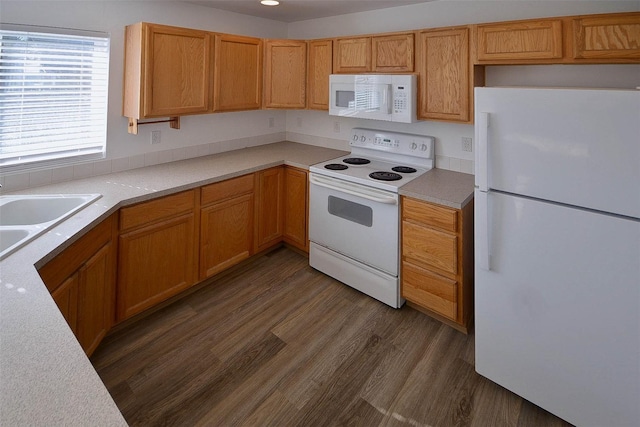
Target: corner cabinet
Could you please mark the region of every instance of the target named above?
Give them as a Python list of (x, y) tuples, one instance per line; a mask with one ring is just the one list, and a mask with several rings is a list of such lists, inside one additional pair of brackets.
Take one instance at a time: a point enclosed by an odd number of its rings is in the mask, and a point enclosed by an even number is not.
[(333, 71), (333, 44), (332, 40), (317, 40), (308, 42), (307, 81), (307, 108), (309, 109), (329, 111), (329, 78)]
[(473, 315), (473, 200), (462, 209), (454, 209), (402, 196), (401, 293), (409, 305), (465, 333), (470, 330)]
[(117, 317), (119, 321), (126, 319), (169, 298), (190, 287), (197, 282), (198, 248), (196, 229), (198, 212), (197, 206), (197, 189), (183, 192), (120, 209), (120, 224), (117, 293)]
[(203, 280), (216, 274), (248, 258), (253, 254), (254, 195), (254, 174), (249, 174), (243, 176), (204, 186), (200, 189), (201, 203), (200, 226), (200, 270), (199, 279)]
[(417, 50), (418, 62), (419, 87), (418, 102), (418, 119), (438, 120), (467, 123), (472, 120), (471, 107), (472, 84), (470, 76), (471, 70), (469, 51), (469, 29), (465, 27), (457, 27), (438, 30), (421, 31), (418, 35), (418, 46)]
[(262, 40), (257, 38), (222, 34), (215, 34), (214, 85), (214, 111), (219, 112), (257, 109), (261, 109), (262, 79), (263, 72), (262, 65)]
[(265, 58), (264, 103), (264, 108), (303, 109), (306, 105), (306, 82), (307, 60), (307, 41), (285, 40), (265, 40), (264, 45)]
[(125, 48), (123, 96), (123, 115), (130, 119), (130, 133), (137, 133), (137, 119), (207, 113), (211, 111), (211, 86), (212, 79), (211, 66), (213, 36), (204, 31), (146, 23), (138, 23), (125, 27)]
[(275, 245), (282, 241), (284, 221), (284, 168), (280, 166), (256, 172), (255, 177), (256, 181), (255, 186), (255, 252), (259, 252)]
[(115, 321), (115, 297), (116, 254), (117, 249), (114, 237), (117, 230), (117, 216), (111, 216), (99, 224), (42, 267), (39, 273), (64, 317), (87, 355), (91, 355)]
[(307, 221), (308, 215), (308, 171), (289, 166), (285, 166), (284, 171), (284, 221), (283, 236), (285, 243), (289, 244), (305, 252), (309, 252), (308, 227)]

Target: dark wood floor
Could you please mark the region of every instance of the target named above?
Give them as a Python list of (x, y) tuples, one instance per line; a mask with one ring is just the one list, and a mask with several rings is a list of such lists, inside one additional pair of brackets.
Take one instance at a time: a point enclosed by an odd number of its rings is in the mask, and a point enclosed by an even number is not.
[(474, 340), (410, 308), (392, 309), (310, 268), (306, 258), (286, 248), (281, 248), (256, 260), (190, 295), (109, 335), (92, 357), (92, 361), (129, 425), (284, 426), (328, 426), (341, 425), (364, 426), (567, 426), (563, 421), (477, 374), (474, 369)]

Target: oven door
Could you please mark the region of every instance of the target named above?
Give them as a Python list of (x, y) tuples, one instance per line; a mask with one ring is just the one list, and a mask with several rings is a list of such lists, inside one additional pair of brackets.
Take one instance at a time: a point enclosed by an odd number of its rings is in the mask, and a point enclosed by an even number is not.
[(312, 242), (387, 273), (392, 276), (398, 277), (398, 226), (399, 208), (397, 194), (368, 187), (342, 180), (310, 173), (309, 237)]

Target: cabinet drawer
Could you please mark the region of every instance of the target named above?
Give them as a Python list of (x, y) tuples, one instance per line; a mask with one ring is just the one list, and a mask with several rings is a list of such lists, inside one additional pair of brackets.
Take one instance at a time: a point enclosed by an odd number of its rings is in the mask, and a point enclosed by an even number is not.
[(403, 249), (403, 258), (410, 261), (439, 269), (447, 273), (457, 274), (457, 237), (452, 235), (404, 221), (402, 229)]
[(190, 212), (194, 209), (195, 203), (195, 190), (191, 190), (142, 203), (133, 206), (122, 208), (120, 212), (120, 231), (149, 224), (163, 219)]
[(402, 268), (402, 296), (407, 300), (438, 313), (452, 320), (456, 320), (457, 316), (457, 282), (435, 274), (403, 261)]
[(418, 201), (408, 198), (403, 198), (403, 220), (409, 220), (421, 223), (430, 226), (454, 233), (457, 231), (457, 212), (456, 210), (433, 205), (425, 202)]
[(254, 174), (249, 174), (243, 176), (204, 186), (201, 190), (201, 205), (205, 205), (253, 191), (254, 183)]

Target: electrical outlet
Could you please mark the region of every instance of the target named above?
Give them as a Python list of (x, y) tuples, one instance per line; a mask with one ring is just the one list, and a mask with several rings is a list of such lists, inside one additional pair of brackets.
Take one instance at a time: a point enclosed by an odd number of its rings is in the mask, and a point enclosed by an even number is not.
[(461, 140), (462, 144), (461, 149), (462, 147), (462, 151), (468, 152), (472, 152), (473, 151), (472, 138), (470, 137), (462, 137)]
[(269, 128), (274, 128), (275, 124), (275, 118), (271, 117), (269, 119)]
[(333, 128), (334, 133), (340, 133), (340, 122), (338, 121), (334, 121)]
[(161, 141), (161, 131), (157, 130), (155, 131), (151, 131), (151, 144), (159, 144)]

